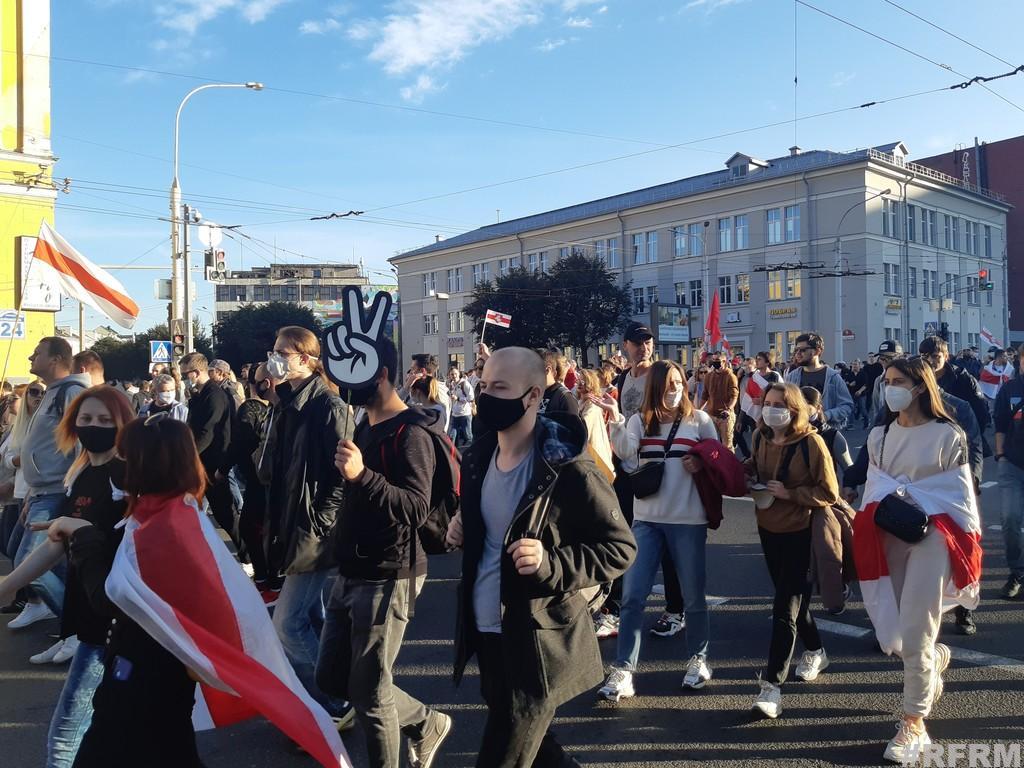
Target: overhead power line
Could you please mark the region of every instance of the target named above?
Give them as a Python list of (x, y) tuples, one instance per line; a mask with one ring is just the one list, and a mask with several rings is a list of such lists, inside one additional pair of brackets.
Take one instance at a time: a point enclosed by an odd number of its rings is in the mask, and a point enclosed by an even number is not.
[(957, 35), (945, 28), (934, 23), (914, 12), (897, 3), (892, 0), (882, 0), (890, 5), (943, 33), (996, 60), (1011, 67), (1015, 67), (1016, 65), (965, 39)]

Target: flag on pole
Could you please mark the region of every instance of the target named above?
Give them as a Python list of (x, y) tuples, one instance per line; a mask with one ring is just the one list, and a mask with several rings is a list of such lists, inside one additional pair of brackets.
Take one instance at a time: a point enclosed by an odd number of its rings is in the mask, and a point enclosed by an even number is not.
[(1001, 343), (987, 327), (982, 326), (980, 333), (979, 332), (980, 339), (991, 346), (1001, 346)]
[(704, 344), (706, 353), (710, 355), (721, 342), (722, 349), (731, 350), (731, 346), (720, 328), (720, 307), (718, 291), (714, 291), (713, 297), (704, 332)]
[(131, 328), (139, 315), (139, 307), (131, 298), (121, 283), (109, 273), (88, 260), (53, 229), (47, 222), (42, 221), (34, 252), (34, 258), (52, 267), (56, 273), (63, 293), (90, 306), (125, 328)]
[(326, 768), (351, 768), (351, 764), (331, 717), (307, 693), (287, 660), (260, 594), (216, 534), (210, 522), (190, 496), (171, 501), (142, 496), (133, 506), (131, 515), (124, 523), (124, 538), (117, 551), (105, 588), (110, 600), (202, 681), (198, 686), (193, 721), (197, 729), (224, 726), (261, 714)]
[(505, 314), (492, 310), (487, 310), (485, 317), (485, 324), (489, 323), (504, 328), (510, 328), (512, 317), (511, 315)]
[(994, 361), (990, 361), (980, 372), (979, 381), (980, 388), (985, 397), (994, 400), (997, 396), (1000, 389), (1011, 377), (1011, 369), (1008, 364), (1004, 364), (1001, 368), (997, 368)]

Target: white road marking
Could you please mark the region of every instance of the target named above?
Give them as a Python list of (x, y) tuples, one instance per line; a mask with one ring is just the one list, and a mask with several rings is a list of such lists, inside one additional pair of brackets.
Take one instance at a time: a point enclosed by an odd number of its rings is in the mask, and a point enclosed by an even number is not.
[(989, 481), (981, 484), (981, 488), (985, 489), (994, 487), (998, 486), (998, 481)]
[(828, 633), (841, 635), (849, 637), (860, 638), (866, 637), (872, 634), (872, 630), (864, 628), (833, 621), (821, 619), (816, 619), (815, 622), (819, 629)]

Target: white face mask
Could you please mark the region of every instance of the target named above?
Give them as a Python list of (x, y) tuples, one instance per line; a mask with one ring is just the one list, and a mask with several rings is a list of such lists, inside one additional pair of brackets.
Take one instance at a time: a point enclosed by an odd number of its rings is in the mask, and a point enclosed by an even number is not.
[(777, 407), (765, 406), (762, 411), (762, 419), (767, 426), (774, 428), (784, 427), (790, 423), (792, 419), (792, 415), (788, 409), (784, 407)]
[(281, 380), (286, 379), (289, 368), (287, 357), (278, 353), (272, 353), (268, 358), (266, 366), (268, 374), (271, 378)]
[(912, 390), (897, 386), (886, 385), (884, 389), (884, 395), (886, 404), (889, 409), (894, 412), (899, 412), (908, 408), (913, 401), (914, 395)]
[(679, 407), (682, 399), (682, 390), (678, 390), (673, 393), (666, 393), (665, 399), (670, 409), (675, 409)]
[(174, 391), (167, 391), (165, 392), (160, 392), (156, 393), (156, 401), (162, 405), (169, 405), (175, 401), (175, 395)]

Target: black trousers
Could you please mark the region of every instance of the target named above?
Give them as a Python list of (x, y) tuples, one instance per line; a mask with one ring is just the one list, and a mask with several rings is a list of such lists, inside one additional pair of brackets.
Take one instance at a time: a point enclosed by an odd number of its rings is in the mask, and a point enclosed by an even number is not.
[(512, 702), (512, 691), (502, 652), (502, 635), (495, 633), (477, 633), (477, 651), (481, 682), (481, 692), (489, 710), (476, 766), (478, 768), (578, 768), (579, 763), (566, 754), (549, 730), (556, 708), (540, 705), (527, 711), (517, 711)]
[(808, 577), (811, 557), (811, 529), (788, 533), (771, 533), (759, 527), (758, 531), (769, 572), (775, 589), (773, 608), (773, 622), (768, 661), (764, 676), (766, 680), (780, 687), (786, 680), (798, 636), (806, 650), (815, 651), (823, 648), (810, 608), (812, 586)]
[(256, 582), (266, 582), (270, 577), (265, 537), (266, 531), (267, 497), (267, 488), (252, 479), (248, 479), (243, 497), (243, 504), (238, 521), (238, 534), (247, 552), (254, 570), (254, 578)]
[(227, 477), (217, 481), (208, 471), (208, 479), (209, 485), (206, 490), (206, 497), (215, 521), (228, 534), (238, 550), (241, 558), (243, 547), (238, 531), (237, 516), (238, 512)]

